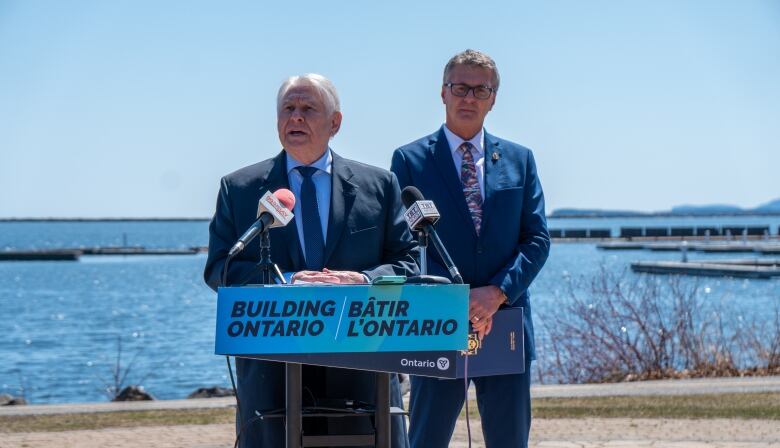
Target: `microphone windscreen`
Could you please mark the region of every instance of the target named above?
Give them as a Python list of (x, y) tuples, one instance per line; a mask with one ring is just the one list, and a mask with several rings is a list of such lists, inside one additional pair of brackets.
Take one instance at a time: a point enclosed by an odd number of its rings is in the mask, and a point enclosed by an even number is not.
[(414, 202), (424, 200), (422, 193), (416, 187), (412, 186), (406, 186), (402, 191), (402, 201), (405, 207), (409, 208)]
[(279, 201), (283, 206), (289, 210), (293, 210), (296, 202), (295, 195), (288, 189), (283, 188), (276, 190), (273, 194)]

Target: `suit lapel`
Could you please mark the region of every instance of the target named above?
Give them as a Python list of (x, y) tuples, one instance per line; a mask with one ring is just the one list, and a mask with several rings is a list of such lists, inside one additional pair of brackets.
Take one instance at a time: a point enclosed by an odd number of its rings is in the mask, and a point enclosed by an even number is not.
[(456, 174), (456, 170), (447, 138), (442, 127), (437, 136), (432, 139), (430, 149), (433, 158), (442, 180), (445, 188), (450, 194), (455, 208), (459, 213), (462, 219), (469, 223), (473, 231), (473, 224), (463, 191), (463, 187), (460, 180)]
[(495, 194), (506, 175), (506, 163), (502, 155), (502, 148), (498, 140), (486, 132), (484, 133), (485, 139), (484, 184), (483, 213), (482, 230), (486, 229), (492, 215), (495, 214), (492, 209), (495, 201)]
[(353, 176), (352, 170), (344, 163), (344, 159), (337, 155), (335, 152), (331, 151), (333, 157), (332, 166), (332, 184), (330, 209), (324, 258), (325, 266), (327, 266), (329, 260), (332, 255), (341, 236), (345, 229), (346, 223), (354, 202), (358, 186), (349, 181)]
[[(261, 195), (268, 191), (274, 192), (281, 188), (289, 189), (289, 182), (286, 170), (286, 154), (283, 150), (279, 155), (274, 158), (273, 166), (265, 177), (265, 182), (260, 186), (259, 191)], [(283, 244), (287, 247), (292, 264), (291, 268), (300, 269), (305, 266), (301, 252), (301, 248), (298, 237), (297, 226), (295, 218), (286, 226), (277, 229), (282, 241), (274, 242), (277, 244)]]

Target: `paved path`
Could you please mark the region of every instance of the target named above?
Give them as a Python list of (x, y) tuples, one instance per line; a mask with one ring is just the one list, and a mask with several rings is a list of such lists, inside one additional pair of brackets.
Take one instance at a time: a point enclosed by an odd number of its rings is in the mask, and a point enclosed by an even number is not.
[(557, 385), (541, 385), (532, 387), (532, 396), (540, 398), (547, 397), (574, 397), (636, 395), (687, 395), (733, 393), (766, 392), (780, 392), (780, 376), (770, 376), (768, 377), (716, 378), (647, 381), (607, 384)]
[[(538, 419), (533, 423), (530, 447), (535, 448), (618, 448), (641, 447), (664, 448), (780, 448), (780, 425), (775, 421), (753, 420), (742, 421), (730, 420), (607, 419)], [(102, 430), (0, 434), (0, 448), (46, 448), (50, 447), (71, 448), (129, 448), (133, 447), (156, 448), (224, 448), (232, 445), (234, 433), (233, 425), (221, 424), (217, 425), (187, 425), (168, 427), (111, 428)], [(467, 448), (465, 421), (461, 418), (451, 443), (450, 448)], [(472, 422), (472, 448), (484, 447), (479, 422)]]
[[(536, 448), (627, 448), (631, 447), (678, 448), (780, 448), (780, 425), (777, 421), (712, 419), (702, 420), (662, 419), (535, 419), (532, 424), (530, 446)], [(468, 448), (465, 424), (461, 418), (449, 448)], [(472, 447), (476, 448), (484, 446), (479, 422), (471, 422), (472, 430)]]
[[(780, 423), (771, 420), (703, 419), (697, 420), (675, 419), (535, 419), (533, 423), (530, 446), (534, 448), (617, 448), (640, 447), (663, 448), (780, 448)], [(162, 427), (113, 428), (97, 430), (21, 433), (3, 433), (0, 427), (0, 448), (40, 448), (56, 446), (66, 448), (128, 448), (142, 446), (148, 448), (206, 448), (227, 447), (233, 443), (234, 425), (187, 425)], [(628, 395), (668, 395), (761, 392), (780, 391), (780, 376), (772, 377), (676, 380), (667, 380), (601, 385), (550, 385), (532, 386), (533, 397), (574, 397)], [(234, 406), (234, 398), (226, 398), (140, 402), (13, 406), (0, 407), (0, 416), (172, 409), (221, 408)], [(460, 418), (450, 448), (464, 448), (468, 447), (465, 420)], [(479, 419), (471, 422), (473, 448), (484, 447)]]
[[(532, 385), (532, 396), (536, 398), (634, 395), (679, 395), (760, 392), (780, 392), (780, 376), (762, 377), (665, 380), (610, 384), (558, 385)], [(148, 401), (146, 402), (94, 403), (12, 406), (0, 406), (0, 416), (9, 415), (29, 415), (146, 410), (217, 408), (235, 405), (234, 397), (224, 398)], [(474, 387), (469, 390), (471, 399), (475, 398)]]
[(235, 398), (231, 397), (222, 398), (166, 400), (127, 402), (84, 403), (36, 405), (18, 406), (0, 406), (0, 417), (11, 415), (43, 415), (62, 414), (104, 412), (131, 411), (166, 410), (189, 409), (224, 408), (235, 406)]

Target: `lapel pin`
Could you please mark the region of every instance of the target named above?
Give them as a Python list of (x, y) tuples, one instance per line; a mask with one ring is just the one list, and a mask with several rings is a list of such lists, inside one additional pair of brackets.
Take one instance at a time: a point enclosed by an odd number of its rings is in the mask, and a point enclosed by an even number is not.
[(500, 158), (500, 157), (499, 153), (494, 151), (492, 154), (492, 159), (494, 162), (499, 160)]

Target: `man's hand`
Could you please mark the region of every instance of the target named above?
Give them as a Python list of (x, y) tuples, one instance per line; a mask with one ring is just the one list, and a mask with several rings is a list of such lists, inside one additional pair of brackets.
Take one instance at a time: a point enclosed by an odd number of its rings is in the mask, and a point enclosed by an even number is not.
[(295, 273), (292, 278), (293, 282), (319, 283), (340, 284), (362, 284), (367, 283), (362, 273), (350, 271), (331, 271), (324, 267), (323, 271), (300, 271)]
[(482, 319), (476, 324), (472, 324), (472, 328), (477, 334), (480, 341), (487, 335), (489, 334), (492, 328), (492, 317)]
[(313, 271), (304, 270), (295, 273), (292, 277), (292, 283), (340, 283), (338, 277), (323, 272), (317, 271)]
[(365, 276), (361, 272), (347, 271), (332, 271), (324, 267), (323, 273), (333, 276), (339, 279), (339, 283), (344, 284), (363, 284), (367, 283)]
[(469, 318), (475, 330), (486, 327), (492, 326), (492, 319), (489, 324), (485, 321), (492, 318), (493, 315), (504, 301), (506, 297), (501, 289), (492, 285), (483, 287), (479, 287), (471, 289), (469, 295)]

